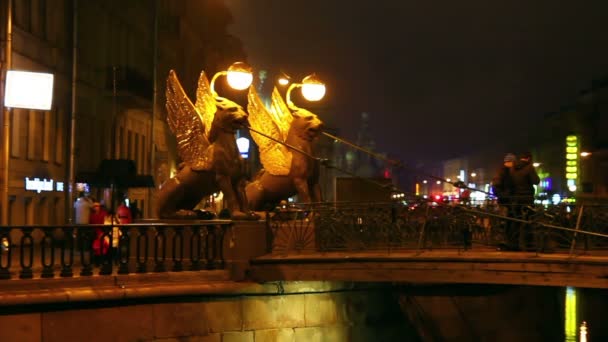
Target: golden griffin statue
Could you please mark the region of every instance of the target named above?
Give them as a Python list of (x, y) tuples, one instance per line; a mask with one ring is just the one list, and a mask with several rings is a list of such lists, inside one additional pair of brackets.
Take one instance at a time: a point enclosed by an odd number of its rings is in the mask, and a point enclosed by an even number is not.
[(158, 195), (158, 217), (163, 218), (199, 218), (193, 208), (206, 196), (222, 190), (233, 219), (253, 218), (245, 212), (248, 206), (244, 189), (245, 183), (243, 168), (243, 161), (238, 151), (235, 138), (235, 131), (246, 123), (248, 115), (241, 106), (225, 98), (214, 97), (204, 71), (200, 74), (196, 96), (196, 104), (192, 103), (184, 91), (174, 71), (171, 70), (167, 79), (166, 102), (168, 125), (176, 137), (179, 156), (182, 160), (177, 174), (162, 185)]
[(250, 87), (248, 104), (249, 120), (251, 127), (279, 141), (284, 142), (308, 154), (308, 156), (252, 131), (251, 134), (259, 148), (263, 170), (258, 173), (253, 181), (246, 186), (246, 193), (250, 206), (254, 210), (261, 210), (280, 201), (297, 194), (299, 202), (317, 202), (322, 200), (318, 181), (320, 164), (309, 156), (313, 154), (313, 142), (319, 134), (323, 124), (321, 120), (314, 114), (304, 109), (299, 109), (292, 113), (289, 109), (276, 88), (273, 90), (271, 110), (266, 109), (254, 87)]

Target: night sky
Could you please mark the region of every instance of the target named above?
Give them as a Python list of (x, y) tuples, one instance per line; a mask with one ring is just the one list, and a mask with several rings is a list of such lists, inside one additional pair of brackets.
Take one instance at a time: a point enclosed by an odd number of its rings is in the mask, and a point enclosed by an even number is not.
[(234, 23), (228, 30), (242, 40), (250, 63), (256, 70), (265, 69), (272, 73), (282, 69), (297, 80), (313, 72), (326, 81), (328, 90), (321, 106), (327, 110), (322, 119), (339, 128), (339, 135), (355, 140), (361, 112), (368, 112), (372, 118), (371, 129), (379, 151), (386, 152), (405, 161), (453, 157), (491, 145), (497, 140), (510, 141), (528, 135), (543, 116), (573, 102), (580, 91), (589, 87), (593, 79), (608, 77), (608, 0), (553, 1), (521, 0), (488, 1), (484, 0), (443, 1), (379, 0), (370, 1), (334, 0), (224, 0), (234, 15)]

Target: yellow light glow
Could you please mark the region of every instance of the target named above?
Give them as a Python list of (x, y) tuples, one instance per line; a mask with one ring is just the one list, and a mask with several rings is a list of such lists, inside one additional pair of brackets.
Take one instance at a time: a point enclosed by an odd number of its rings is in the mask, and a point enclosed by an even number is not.
[(303, 84), (302, 87), (302, 96), (309, 101), (317, 101), (321, 100), (324, 96), (326, 91), (325, 85), (321, 84)]
[(239, 90), (243, 90), (248, 88), (251, 84), (253, 80), (253, 75), (250, 73), (239, 71), (227, 71), (227, 81), (230, 86), (234, 89)]
[(576, 179), (577, 177), (577, 173), (566, 173), (566, 179)]
[(568, 160), (567, 162), (566, 160), (566, 165), (569, 166), (575, 166), (577, 165), (577, 161), (575, 160)]
[(566, 155), (566, 159), (571, 160), (576, 160), (578, 156), (576, 153), (569, 153), (567, 154)]
[(565, 334), (566, 340), (572, 341), (576, 341), (577, 329), (577, 302), (576, 289), (572, 287), (567, 287), (565, 297)]
[(22, 108), (42, 110), (50, 110), (52, 105), (53, 85), (54, 74), (8, 70), (6, 78), (5, 101), (5, 107), (16, 108)]
[(566, 148), (566, 152), (569, 153), (577, 153), (578, 151), (578, 147), (574, 146), (569, 146)]
[(289, 85), (289, 80), (287, 78), (283, 78), (283, 77), (278, 79), (278, 83), (283, 86), (287, 85), (288, 83)]
[(566, 137), (566, 141), (569, 142), (577, 141), (577, 136), (573, 135), (570, 135)]
[(575, 166), (567, 166), (566, 168), (566, 172), (571, 173), (576, 173), (577, 171), (577, 167)]
[(586, 157), (591, 155), (591, 153), (589, 152), (582, 152), (580, 153), (581, 157)]
[(326, 91), (326, 87), (315, 74), (313, 74), (306, 77), (302, 80), (302, 96), (309, 101), (317, 101), (321, 100), (324, 96)]

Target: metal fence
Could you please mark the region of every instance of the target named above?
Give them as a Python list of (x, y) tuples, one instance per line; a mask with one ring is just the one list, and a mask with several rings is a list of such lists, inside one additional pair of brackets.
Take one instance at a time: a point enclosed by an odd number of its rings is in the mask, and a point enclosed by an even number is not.
[(417, 249), (469, 249), (474, 248), (497, 249), (505, 245), (507, 231), (518, 233), (517, 250), (532, 251), (543, 253), (563, 252), (572, 253), (590, 252), (599, 253), (608, 247), (608, 205), (596, 205), (520, 206), (521, 215), (512, 215), (506, 207), (488, 203), (477, 206), (423, 202), (405, 205), (396, 203), (352, 203), (293, 205), (268, 213), (267, 225), (270, 238), (271, 252), (276, 253), (315, 251), (382, 251)]
[(82, 276), (138, 273), (212, 269), (224, 269), (223, 243), (225, 232), (233, 225), (231, 220), (211, 220), (180, 223), (146, 223), (103, 225), (24, 226), (0, 227), (0, 279), (9, 279), (17, 277), (22, 279), (35, 278), (72, 277), (76, 274)]

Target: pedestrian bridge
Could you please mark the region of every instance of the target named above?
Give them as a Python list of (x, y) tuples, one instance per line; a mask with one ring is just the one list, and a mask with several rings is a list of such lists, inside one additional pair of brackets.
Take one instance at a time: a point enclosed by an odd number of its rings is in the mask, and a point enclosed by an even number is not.
[[(0, 228), (0, 289), (12, 291), (26, 285), (34, 288), (84, 286), (87, 290), (74, 298), (75, 292), (63, 292), (61, 301), (86, 298), (144, 296), (164, 293), (208, 291), (236, 288), (245, 283), (310, 280), (416, 284), (489, 284), (566, 286), (608, 288), (608, 212), (603, 205), (564, 206), (531, 208), (527, 217), (520, 219), (506, 218), (496, 206), (439, 205), (425, 202), (412, 205), (378, 203), (294, 205), (267, 213), (264, 221), (237, 222), (228, 220), (141, 222), (123, 225), (12, 226)], [(520, 251), (496, 250), (504, 240), (504, 226), (509, 222), (520, 227)], [(96, 227), (104, 231), (100, 239), (115, 240), (117, 244), (96, 264), (91, 247)], [(4, 299), (27, 301), (25, 297), (13, 296), (5, 292)], [(96, 284), (104, 287), (105, 292), (92, 295), (89, 291), (95, 292)], [(191, 285), (185, 287), (164, 286), (185, 281)]]

